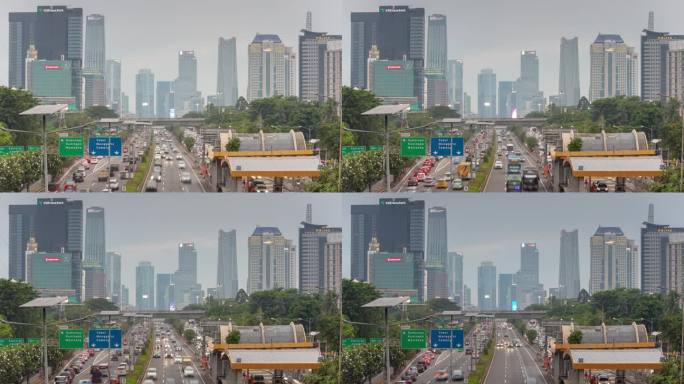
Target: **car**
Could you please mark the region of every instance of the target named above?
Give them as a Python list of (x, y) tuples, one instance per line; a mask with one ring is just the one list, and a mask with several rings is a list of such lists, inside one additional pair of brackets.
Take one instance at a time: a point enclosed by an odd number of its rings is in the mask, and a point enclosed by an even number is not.
[(446, 370), (439, 370), (435, 373), (434, 377), (435, 381), (448, 381), (449, 377), (449, 376)]
[(440, 189), (448, 189), (449, 187), (449, 183), (447, 178), (442, 178), (438, 180), (435, 186), (435, 188)]
[(159, 352), (155, 352), (153, 355), (153, 358), (161, 358), (161, 354)]
[(454, 190), (462, 190), (464, 187), (462, 179), (458, 178), (455, 178), (451, 183), (451, 189)]
[(418, 184), (418, 180), (415, 176), (411, 176), (408, 181), (408, 186), (417, 186)]
[(425, 187), (433, 187), (435, 186), (435, 182), (434, 178), (430, 176), (426, 176), (423, 181), (424, 188)]
[(186, 163), (182, 160), (181, 160), (177, 162), (177, 165), (179, 169), (185, 169), (186, 167)]
[(143, 384), (155, 384), (153, 380), (149, 379), (147, 379), (143, 381)]
[(464, 381), (464, 375), (462, 370), (458, 369), (454, 370), (453, 371), (451, 377), (451, 381)]
[[(158, 187), (157, 183), (158, 182), (153, 179), (147, 183), (145, 190), (145, 192), (156, 192), (158, 191)], [(136, 355), (140, 353), (141, 351), (142, 350), (137, 348), (136, 347), (135, 352)]]
[(496, 160), (494, 166), (495, 169), (503, 169), (503, 164), (501, 160)]
[[(176, 156), (176, 160), (183, 160), (183, 158), (181, 154), (177, 154)], [(178, 152), (178, 150), (176, 149), (174, 149), (174, 152)]]
[(77, 187), (76, 186), (76, 182), (72, 180), (67, 180), (64, 185), (63, 190), (65, 192), (72, 191), (76, 191)]
[(190, 173), (188, 172), (182, 172), (180, 176), (180, 179), (182, 183), (186, 183), (189, 184), (192, 182)]
[(92, 384), (92, 381), (89, 379), (82, 379), (78, 381), (78, 384)]
[(165, 354), (165, 358), (174, 358), (174, 357), (171, 353), (170, 351)]
[(256, 192), (259, 193), (267, 193), (269, 192), (268, 187), (264, 184), (258, 184), (256, 187)]
[(149, 379), (156, 380), (157, 378), (157, 369), (155, 368), (148, 368), (145, 377)]
[(415, 176), (418, 182), (423, 182), (425, 180), (426, 176), (427, 175), (423, 172), (417, 172)]
[(601, 181), (600, 181), (596, 183), (596, 191), (599, 192), (609, 192), (609, 190), (608, 186), (605, 182)]
[(74, 172), (72, 176), (72, 180), (77, 183), (83, 182), (84, 180), (85, 170), (83, 171), (78, 170)]
[(110, 359), (112, 361), (118, 361), (119, 359), (118, 355), (116, 354), (115, 354), (111, 356)]
[(194, 368), (190, 366), (186, 366), (183, 370), (183, 376), (186, 377), (193, 377), (195, 376), (195, 372)]
[(182, 362), (182, 357), (178, 355), (177, 354), (174, 358), (174, 363), (177, 364), (181, 364)]

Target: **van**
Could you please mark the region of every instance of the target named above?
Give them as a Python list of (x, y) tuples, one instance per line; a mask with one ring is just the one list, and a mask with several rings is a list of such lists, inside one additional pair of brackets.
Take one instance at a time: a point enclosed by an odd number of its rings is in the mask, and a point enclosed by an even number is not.
[(157, 182), (154, 180), (149, 180), (147, 184), (146, 185), (145, 192), (157, 192)]

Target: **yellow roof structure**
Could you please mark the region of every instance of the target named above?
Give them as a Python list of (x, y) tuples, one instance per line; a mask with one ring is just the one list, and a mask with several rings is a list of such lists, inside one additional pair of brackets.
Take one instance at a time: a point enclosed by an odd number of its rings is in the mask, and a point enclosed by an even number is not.
[(302, 369), (315, 369), (320, 368), (321, 353), (318, 348), (292, 348), (290, 349), (231, 349), (226, 352), (232, 369), (279, 369), (283, 370)]
[(641, 348), (637, 349), (605, 349), (601, 350), (583, 349), (573, 349), (568, 352), (572, 365), (572, 369), (599, 369), (622, 370), (645, 369), (658, 369), (662, 368), (662, 362), (663, 354), (660, 349), (652, 348), (646, 349)]
[(283, 157), (227, 157), (226, 161), (230, 170), (231, 177), (255, 177), (259, 176), (272, 177), (320, 177), (320, 161), (319, 156), (287, 156)]
[(661, 156), (637, 156), (615, 157), (573, 157), (567, 159), (570, 165), (574, 177), (653, 177), (662, 176), (664, 169), (664, 164)]

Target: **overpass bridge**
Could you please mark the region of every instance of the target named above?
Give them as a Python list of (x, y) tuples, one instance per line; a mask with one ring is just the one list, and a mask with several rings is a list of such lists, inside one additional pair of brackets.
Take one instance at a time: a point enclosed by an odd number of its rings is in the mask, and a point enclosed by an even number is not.
[(177, 311), (144, 311), (126, 312), (122, 315), (134, 317), (138, 316), (140, 317), (159, 318), (197, 319), (205, 318), (205, 310), (179, 310)]
[(540, 319), (544, 317), (546, 313), (545, 311), (535, 310), (507, 311), (495, 311), (464, 312), (463, 313), (462, 317), (470, 318), (483, 317), (487, 317), (499, 319), (523, 319), (527, 320), (536, 319)]

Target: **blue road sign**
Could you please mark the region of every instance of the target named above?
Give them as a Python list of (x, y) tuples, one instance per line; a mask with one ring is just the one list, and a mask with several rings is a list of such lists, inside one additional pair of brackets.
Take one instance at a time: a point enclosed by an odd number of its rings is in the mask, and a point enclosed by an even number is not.
[(430, 152), (432, 156), (463, 156), (464, 150), (464, 141), (463, 137), (431, 137), (431, 147)]
[[(122, 153), (122, 142), (121, 137), (115, 136), (110, 137), (90, 137), (88, 144), (88, 151), (89, 155), (94, 156), (120, 156)], [(109, 150), (111, 145), (111, 151)]]
[(88, 337), (88, 344), (90, 348), (108, 349), (109, 348), (121, 348), (122, 344), (122, 333), (121, 329), (90, 329)]
[[(464, 342), (464, 332), (462, 328), (456, 328), (454, 329), (431, 329), (431, 335), (430, 344), (432, 348), (442, 349), (457, 348), (463, 348)], [(453, 337), (451, 341), (449, 336), (453, 331)]]

